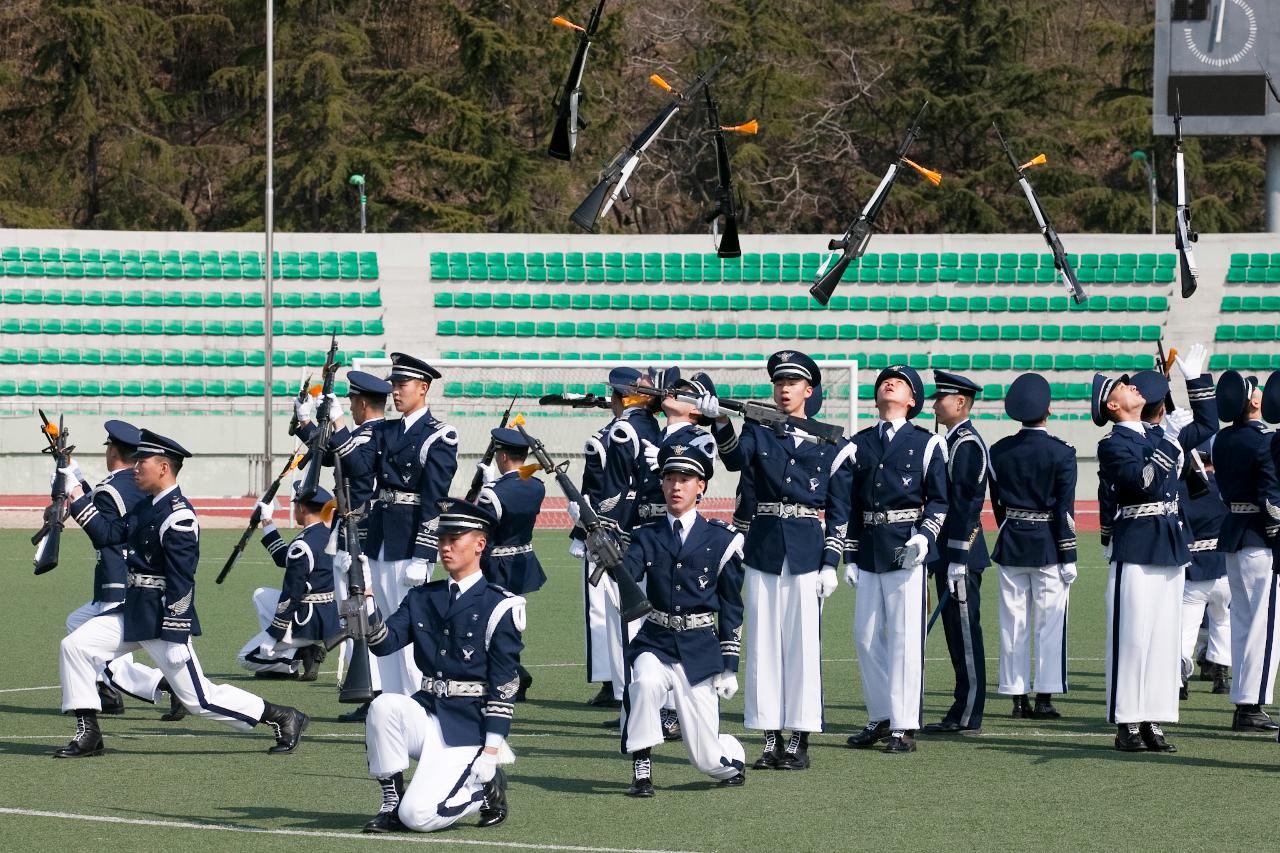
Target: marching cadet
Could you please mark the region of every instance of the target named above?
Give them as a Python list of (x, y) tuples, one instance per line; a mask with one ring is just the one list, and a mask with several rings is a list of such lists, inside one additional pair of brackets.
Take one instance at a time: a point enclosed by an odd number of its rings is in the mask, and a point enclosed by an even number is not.
[(869, 722), (863, 730), (846, 741), (851, 748), (867, 748), (886, 740), (883, 751), (892, 754), (913, 752), (921, 715), (927, 592), (923, 566), (941, 557), (938, 541), (948, 512), (946, 442), (929, 431), (909, 422), (923, 409), (924, 389), (917, 371), (901, 364), (882, 369), (874, 385), (879, 424), (860, 431), (853, 437), (852, 480), (845, 578), (849, 586), (858, 586), (853, 629)]
[[(481, 559), (481, 569), (487, 581), (520, 596), (525, 596), (540, 589), (547, 579), (532, 544), (534, 530), (545, 495), (545, 488), (541, 480), (534, 476), (524, 477), (519, 470), (528, 456), (529, 443), (517, 429), (498, 428), (490, 431), (496, 450), (489, 466), (480, 463), (485, 481), (476, 502), (490, 509), (497, 519), (488, 547)], [(521, 680), (515, 701), (524, 701), (533, 677), (522, 665), (516, 665)]]
[(1194, 667), (1195, 649), (1202, 624), (1207, 626), (1205, 657), (1211, 668), (1214, 694), (1228, 693), (1230, 689), (1230, 615), (1231, 593), (1226, 574), (1225, 555), (1217, 549), (1220, 530), (1228, 511), (1222, 500), (1206, 443), (1203, 450), (1192, 451), (1190, 460), (1204, 484), (1205, 492), (1195, 497), (1190, 496), (1186, 474), (1179, 482), (1179, 498), (1190, 533), (1191, 564), (1186, 568), (1182, 610), (1182, 683), (1180, 698), (1187, 698), (1189, 677)]
[[(806, 441), (800, 430), (778, 435), (770, 428), (745, 421), (738, 436), (727, 418), (720, 414), (717, 397), (709, 391), (699, 399), (699, 412), (716, 421), (713, 432), (725, 469), (738, 472), (750, 483), (749, 498), (756, 510), (744, 543), (744, 595), (748, 628), (744, 726), (764, 732), (764, 750), (753, 769), (804, 770), (811, 764), (807, 749), (809, 733), (823, 731), (820, 618), (822, 601), (833, 593), (838, 583), (836, 572), (848, 523), (848, 460), (851, 446)], [(781, 412), (796, 417), (807, 417), (806, 401), (821, 391), (821, 373), (815, 361), (803, 353), (782, 350), (771, 355), (766, 366), (773, 385), (773, 401)], [(784, 728), (793, 730), (789, 740), (781, 739)]]
[[(422, 360), (394, 351), (390, 376), (393, 404), (403, 417), (395, 421), (375, 421), (366, 439), (344, 428), (340, 402), (331, 399), (331, 421), (336, 429), (330, 446), (342, 459), (344, 473), (367, 483), (372, 476), (379, 488), (370, 509), (367, 540), (371, 579), (375, 602), (385, 612), (395, 611), (409, 589), (426, 583), (437, 558), (436, 518), (438, 501), (446, 497), (457, 467), (458, 432), (453, 426), (434, 419), (426, 404), (431, 382), (441, 376), (440, 372)], [(400, 654), (379, 657), (378, 666), (382, 691), (407, 695), (415, 691), (422, 678), (409, 649)]]
[(54, 753), (62, 759), (101, 755), (104, 743), (96, 716), (101, 704), (94, 684), (101, 666), (120, 655), (142, 648), (155, 660), (170, 688), (190, 713), (223, 722), (246, 732), (261, 722), (271, 727), (276, 741), (268, 753), (292, 753), (310, 719), (295, 708), (274, 705), (236, 686), (212, 684), (204, 675), (190, 639), (201, 634), (195, 603), (195, 574), (199, 560), (199, 526), (195, 512), (176, 483), (183, 461), (192, 455), (173, 440), (143, 429), (133, 454), (136, 485), (148, 496), (119, 519), (109, 519), (97, 510), (91, 495), (84, 495), (72, 477), (74, 465), (59, 470), (67, 480), (67, 494), (74, 499), (69, 511), (97, 548), (126, 545), (128, 570), (126, 597), (122, 606), (89, 620), (62, 640), (60, 666), (64, 711), (74, 711), (77, 719), (76, 734), (68, 745)]
[(259, 502), (263, 532), (262, 543), (277, 566), (286, 569), (280, 589), (258, 588), (252, 596), (262, 629), (240, 651), (239, 660), (242, 667), (260, 677), (297, 677), (302, 681), (315, 681), (319, 663), (325, 659), (324, 639), (339, 631), (338, 614), (334, 590), (333, 558), (325, 552), (330, 533), (322, 515), (333, 496), (321, 486), (308, 495), (299, 494), (300, 483), (294, 483), (293, 520), (303, 529), (287, 546), (272, 522), (272, 505)]
[(1116, 510), (1113, 524), (1107, 593), (1106, 697), (1108, 721), (1117, 725), (1116, 750), (1174, 752), (1176, 748), (1165, 739), (1160, 722), (1177, 722), (1181, 663), (1179, 625), (1184, 574), (1190, 555), (1178, 513), (1177, 482), (1183, 455), (1175, 436), (1161, 427), (1146, 431), (1140, 415), (1147, 402), (1126, 374), (1115, 380), (1095, 373), (1091, 398), (1091, 417), (1099, 427), (1111, 422), (1114, 428), (1098, 444), (1099, 491), (1113, 494)]
[[(104, 425), (107, 435), (104, 455), (108, 474), (92, 491), (92, 500), (99, 513), (111, 521), (123, 517), (146, 496), (135, 482), (131, 458), (139, 439), (139, 430), (123, 420), (107, 420)], [(125, 709), (121, 692), (150, 703), (157, 703), (168, 687), (158, 669), (136, 662), (131, 652), (110, 661), (103, 669), (97, 684), (103, 714), (123, 714)], [(68, 615), (66, 622), (67, 634), (72, 633), (91, 618), (120, 606), (125, 599), (128, 573), (124, 549), (119, 545), (96, 550), (93, 599)], [(165, 721), (175, 721), (187, 715), (185, 709), (171, 696), (171, 709), (160, 718)], [(77, 483), (83, 480), (78, 468), (72, 471)]]
[[(371, 620), (370, 648), (381, 657), (409, 648), (426, 676), (412, 696), (385, 692), (372, 701), (366, 724), (368, 770), (382, 788), (382, 807), (363, 829), (370, 834), (406, 829), (424, 832), (443, 829), (478, 810), (482, 828), (501, 824), (508, 814), (505, 773), (497, 766), (515, 761), (506, 742), (512, 722), (525, 617), (525, 600), (485, 580), (479, 563), (498, 520), (489, 508), (450, 498), (437, 502), (439, 555), (448, 577), (411, 589), (395, 613), (382, 622), (379, 610)], [(403, 775), (414, 759), (419, 767), (406, 788)]]
[(623, 565), (639, 583), (643, 579), (653, 608), (626, 650), (631, 676), (625, 693), (622, 729), (622, 751), (633, 756), (633, 779), (627, 794), (636, 797), (653, 797), (651, 750), (665, 739), (660, 712), (665, 697), (671, 693), (691, 764), (726, 788), (745, 784), (743, 747), (734, 737), (719, 732), (719, 698), (730, 699), (736, 692), (743, 606), (741, 597), (743, 537), (726, 524), (704, 518), (696, 507), (713, 472), (713, 463), (703, 450), (684, 444), (666, 444), (657, 455), (667, 515), (660, 522), (636, 528)]
[[(999, 532), (993, 557), (1000, 582), (1000, 617), (999, 694), (1012, 696), (1014, 718), (1052, 719), (1061, 716), (1052, 703), (1052, 694), (1067, 692), (1067, 613), (1070, 585), (1076, 577), (1077, 546), (1074, 504), (1077, 476), (1076, 452), (1072, 446), (1047, 431), (1051, 394), (1049, 383), (1036, 373), (1018, 375), (1007, 391), (1004, 406), (1008, 418), (1022, 423), (1022, 430), (995, 443), (991, 450), (991, 501)], [(1031, 623), (1035, 625), (1034, 661), (1031, 652)], [(1032, 689), (1037, 693), (1033, 707), (1027, 692)]]
[(925, 725), (923, 732), (935, 734), (980, 733), (986, 697), (985, 653), (980, 618), (980, 589), (984, 569), (990, 564), (981, 519), (989, 467), (989, 450), (968, 416), (981, 386), (960, 375), (935, 369), (934, 410), (938, 423), (946, 427), (948, 490), (948, 510), (940, 538), (946, 552), (928, 568), (934, 577), (941, 606), (941, 617), (956, 681), (953, 703), (941, 722)]
[[(348, 407), (356, 428), (350, 431), (350, 440), (342, 446), (348, 452), (371, 441), (375, 425), (384, 420), (387, 398), (393, 388), (389, 382), (367, 372), (351, 370), (346, 375), (348, 386)], [(344, 468), (344, 478), (349, 489), (352, 508), (357, 514), (357, 527), (362, 553), (367, 546), (370, 503), (377, 491), (376, 471), (361, 471), (358, 476)], [(351, 560), (351, 550), (346, 541), (346, 526), (337, 524), (337, 552), (333, 557), (333, 564), (335, 596), (339, 601), (346, 597), (346, 582)], [(309, 399), (295, 407), (300, 422), (296, 433), (302, 441), (309, 443), (317, 426), (311, 422), (315, 403)], [(364, 722), (369, 703), (363, 703), (354, 710), (337, 715), (338, 722)], [(381, 690), (379, 669), (376, 664), (370, 666), (371, 681), (375, 694)], [(352, 647), (351, 642), (344, 642), (341, 651), (344, 664), (349, 663)], [(333, 467), (335, 452), (327, 451), (322, 460), (324, 465)]]
[(1220, 421), (1231, 424), (1219, 432), (1212, 447), (1212, 459), (1221, 496), (1229, 512), (1221, 522), (1217, 549), (1225, 555), (1225, 568), (1231, 593), (1230, 616), (1231, 663), (1233, 675), (1230, 697), (1235, 706), (1231, 729), (1238, 731), (1276, 731), (1280, 728), (1261, 707), (1273, 701), (1274, 684), (1280, 659), (1276, 646), (1278, 624), (1275, 616), (1278, 577), (1274, 573), (1273, 551), (1280, 528), (1280, 484), (1271, 439), (1261, 418), (1263, 393), (1254, 377), (1247, 378), (1232, 369), (1221, 374), (1215, 393)]

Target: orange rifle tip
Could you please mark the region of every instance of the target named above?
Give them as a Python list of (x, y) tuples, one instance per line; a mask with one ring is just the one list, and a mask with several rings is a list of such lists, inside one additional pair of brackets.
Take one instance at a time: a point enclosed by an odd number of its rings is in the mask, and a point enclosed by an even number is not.
[(308, 396), (315, 397), (320, 395), (323, 389), (323, 384), (314, 384), (308, 388)]
[(541, 467), (538, 463), (530, 463), (520, 467), (518, 470), (518, 475), (521, 479), (526, 480), (533, 476)]
[(658, 74), (654, 73), (648, 78), (651, 83), (669, 93), (675, 92), (674, 91), (673, 87)]
[(523, 425), (527, 422), (523, 414), (518, 414), (513, 417), (509, 423), (509, 426), (512, 427)]
[(48, 423), (41, 429), (44, 433), (50, 436), (55, 437), (59, 435), (59, 430), (56, 424), (52, 423)]
[(733, 132), (753, 135), (758, 133), (759, 127), (757, 120), (753, 119), (745, 123), (733, 126), (722, 126), (720, 130), (726, 132)]
[(1030, 160), (1023, 164), (1020, 168), (1023, 169), (1043, 165), (1047, 163), (1047, 158), (1044, 153), (1040, 153)]
[(940, 185), (943, 176), (940, 172), (926, 168), (905, 157), (904, 156), (903, 161), (913, 168), (935, 186)]
[(561, 16), (557, 15), (550, 20), (552, 24), (576, 31), (581, 32), (585, 32), (584, 28)]

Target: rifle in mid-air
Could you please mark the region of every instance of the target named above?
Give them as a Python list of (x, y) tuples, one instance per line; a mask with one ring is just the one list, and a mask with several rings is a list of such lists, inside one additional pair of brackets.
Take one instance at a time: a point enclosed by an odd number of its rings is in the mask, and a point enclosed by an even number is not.
[[(743, 419), (769, 428), (780, 437), (788, 435), (813, 443), (838, 444), (845, 437), (842, 427), (810, 418), (784, 414), (772, 405), (751, 401), (742, 401), (720, 397), (717, 402), (721, 408), (741, 415)], [(679, 393), (676, 388), (657, 388), (637, 385), (629, 387), (628, 391), (651, 397), (672, 397), (682, 402), (697, 404), (697, 398), (691, 395)]]
[[(479, 494), (484, 484), (482, 472), (478, 468), (473, 477), (465, 498), (469, 502), (474, 502)], [(481, 461), (486, 467), (492, 462), (496, 449), (496, 441), (491, 437)], [(507, 427), (513, 407), (517, 397), (513, 397), (509, 405), (500, 419), (499, 429)]]
[[(222, 584), (242, 554), (255, 529), (261, 521), (261, 511), (256, 503), (246, 527), (241, 536), (215, 580), (215, 584)], [(273, 502), (285, 477), (304, 460), (304, 454), (295, 450), (270, 486), (257, 503), (269, 504)]]
[(322, 385), (316, 408), (316, 430), (308, 444), (308, 450), (304, 463), (306, 472), (299, 490), (299, 494), (306, 495), (314, 493), (319, 484), (323, 456), (328, 446), (333, 430), (329, 417), (328, 397), (333, 391), (338, 366), (337, 359), (338, 347), (334, 330), (322, 372)]
[(53, 424), (42, 410), (38, 410), (42, 423), (41, 431), (47, 440), (47, 445), (41, 452), (51, 454), (54, 461), (55, 472), (51, 489), (51, 501), (44, 511), (42, 527), (30, 540), (37, 547), (33, 561), (35, 575), (41, 575), (57, 567), (59, 561), (61, 535), (65, 526), (65, 519), (68, 513), (69, 501), (62, 475), (57, 471), (69, 465), (74, 446), (68, 445), (69, 431), (65, 426), (63, 417), (59, 418), (58, 424)]
[(1176, 108), (1173, 121), (1175, 134), (1176, 214), (1175, 247), (1178, 253), (1181, 276), (1181, 293), (1184, 299), (1190, 297), (1198, 287), (1198, 276), (1191, 244), (1197, 241), (1199, 236), (1191, 227), (1190, 203), (1187, 189), (1181, 124), (1180, 91), (1175, 91)]
[[(374, 697), (369, 659), (368, 639), (370, 632), (364, 583), (366, 558), (361, 551), (358, 526), (359, 508), (352, 508), (349, 482), (343, 471), (341, 457), (334, 455), (336, 522), (344, 527), (347, 551), (350, 556), (347, 572), (347, 596), (338, 604), (339, 631), (323, 640), (328, 651), (347, 639), (353, 640), (351, 659), (340, 688), (339, 702), (349, 704), (361, 704), (371, 701)], [(330, 543), (336, 553), (336, 540)]]
[(609, 409), (611, 405), (610, 398), (594, 394), (555, 393), (541, 396), (538, 401), (541, 406), (560, 406), (572, 408), (590, 408)]
[(993, 122), (993, 128), (1001, 145), (1018, 177), (1019, 183), (1030, 205), (1042, 234), (1054, 257), (1055, 267), (1061, 272), (1075, 303), (1082, 304), (1086, 301), (1087, 297), (1069, 260), (1058, 235), (1025, 174), (1026, 168), (1047, 164), (1047, 157), (1042, 153), (1020, 165), (1001, 134), (997, 125)]
[(581, 26), (559, 15), (552, 18), (551, 23), (578, 32), (578, 45), (564, 85), (555, 104), (557, 113), (548, 151), (552, 158), (570, 161), (575, 150), (578, 131), (587, 127), (585, 120), (581, 117), (580, 110), (583, 93), (582, 83), (588, 51), (599, 24), (605, 0), (599, 0), (586, 26)]
[(716, 152), (718, 182), (716, 193), (716, 207), (709, 212), (705, 220), (712, 228), (717, 255), (722, 258), (736, 258), (742, 255), (738, 231), (738, 206), (734, 194), (731, 170), (725, 133), (739, 133), (755, 135), (758, 131), (758, 122), (753, 119), (742, 124), (731, 126), (721, 126), (719, 120), (718, 105), (708, 84), (704, 89), (709, 126)]
[(683, 92), (677, 92), (657, 74), (650, 75), (650, 81), (672, 94), (672, 98), (659, 113), (602, 171), (600, 181), (573, 213), (570, 218), (572, 222), (587, 231), (594, 233), (598, 230), (600, 220), (620, 197), (625, 201), (631, 197), (625, 185), (638, 166), (644, 152), (676, 114), (709, 83), (726, 61), (727, 57), (723, 57)]
[(854, 221), (841, 238), (829, 241), (829, 252), (840, 252), (840, 256), (830, 255), (818, 273), (809, 293), (822, 305), (827, 305), (845, 271), (852, 262), (862, 257), (866, 250), (874, 228), (876, 219), (892, 187), (905, 165), (915, 170), (935, 186), (940, 185), (942, 174), (926, 168), (905, 157), (920, 133), (920, 122), (928, 105), (927, 100), (921, 107), (899, 147), (894, 161), (890, 164), (877, 188)]

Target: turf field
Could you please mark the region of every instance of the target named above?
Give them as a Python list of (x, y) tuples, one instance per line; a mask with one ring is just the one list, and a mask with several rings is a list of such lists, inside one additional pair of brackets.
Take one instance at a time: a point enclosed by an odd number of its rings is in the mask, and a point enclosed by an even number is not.
[[(195, 643), (206, 673), (308, 711), (314, 720), (296, 755), (268, 757), (265, 733), (242, 735), (207, 721), (159, 722), (157, 710), (132, 700), (124, 717), (104, 717), (105, 757), (57, 762), (48, 755), (68, 739), (74, 723), (58, 714), (57, 651), (65, 617), (90, 591), (91, 551), (79, 530), (68, 528), (62, 566), (39, 579), (31, 574), (31, 549), (22, 531), (0, 531), (0, 574), (10, 582), (0, 641), (7, 653), (0, 671), (0, 847), (9, 850), (355, 850), (435, 844), (473, 849), (721, 851), (756, 849), (799, 850), (1147, 850), (1270, 849), (1280, 825), (1274, 806), (1280, 747), (1268, 736), (1231, 734), (1228, 703), (1194, 680), (1181, 723), (1166, 728), (1177, 755), (1124, 755), (1111, 750), (1112, 729), (1103, 720), (1104, 569), (1097, 545), (1085, 545), (1070, 613), (1071, 692), (1056, 703), (1065, 716), (1057, 722), (1010, 720), (1007, 699), (991, 696), (981, 738), (919, 740), (919, 752), (904, 757), (846, 750), (843, 740), (865, 722), (850, 636), (853, 592), (842, 584), (823, 617), (828, 732), (812, 741), (813, 768), (803, 773), (754, 772), (743, 790), (717, 790), (687, 764), (680, 744), (667, 744), (654, 755), (658, 797), (640, 802), (623, 796), (631, 767), (617, 752), (617, 736), (600, 725), (610, 714), (583, 705), (594, 690), (584, 683), (580, 581), (558, 533), (541, 534), (537, 542), (551, 581), (530, 601), (525, 662), (536, 678), (527, 703), (517, 706), (508, 822), (492, 830), (463, 826), (435, 835), (359, 836), (359, 827), (378, 807), (377, 789), (366, 775), (362, 728), (334, 722), (339, 706), (330, 662), (317, 683), (256, 681), (236, 667), (233, 655), (257, 628), (248, 597), (255, 586), (273, 584), (279, 574), (256, 544), (222, 587), (212, 582), (235, 537), (232, 531), (205, 531), (203, 578), (196, 602), (207, 633)], [(925, 720), (937, 720), (949, 703), (950, 672), (940, 628), (929, 639)], [(994, 576), (984, 603), (989, 679), (994, 683), (997, 629)], [(742, 734), (741, 696), (725, 707), (724, 728)], [(759, 753), (759, 737), (745, 738), (749, 761)]]

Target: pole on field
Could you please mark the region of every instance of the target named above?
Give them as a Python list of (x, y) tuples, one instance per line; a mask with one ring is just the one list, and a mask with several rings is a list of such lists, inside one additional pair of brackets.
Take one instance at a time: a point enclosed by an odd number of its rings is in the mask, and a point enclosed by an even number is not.
[(349, 178), (349, 183), (358, 189), (360, 201), (360, 231), (362, 234), (366, 233), (367, 227), (367, 201), (365, 177), (361, 174), (352, 174)]
[(263, 265), (265, 289), (264, 300), (264, 394), (263, 403), (264, 425), (264, 456), (267, 462), (262, 467), (263, 493), (269, 488), (272, 475), (272, 403), (273, 381), (273, 296), (274, 272), (273, 237), (274, 199), (273, 166), (273, 82), (274, 0), (266, 0), (266, 176), (265, 201), (265, 252)]
[(1131, 159), (1140, 162), (1144, 168), (1147, 177), (1149, 190), (1151, 211), (1151, 235), (1157, 235), (1157, 217), (1158, 197), (1156, 179), (1153, 164), (1144, 151), (1136, 149), (1131, 155)]

